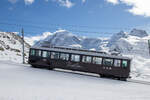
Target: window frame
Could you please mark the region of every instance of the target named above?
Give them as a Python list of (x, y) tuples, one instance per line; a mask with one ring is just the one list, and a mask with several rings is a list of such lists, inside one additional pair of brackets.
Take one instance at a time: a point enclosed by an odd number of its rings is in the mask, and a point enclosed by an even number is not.
[[(61, 52), (59, 56), (59, 59), (67, 61), (69, 61), (69, 55), (70, 54)], [(63, 56), (62, 58), (62, 54), (66, 55), (65, 56), (65, 60), (64, 58)]]
[[(30, 54), (32, 56), (36, 56), (36, 50), (35, 49), (31, 49)], [(34, 51), (34, 55), (33, 52), (32, 51)]]
[[(103, 58), (103, 65), (106, 66), (113, 66), (114, 63), (114, 59), (112, 58)], [(105, 61), (106, 60), (112, 60), (112, 61), (111, 65), (108, 65), (104, 63)]]
[[(127, 68), (128, 66), (128, 60), (123, 60), (122, 61), (121, 67), (123, 67), (121, 68)], [(123, 64), (124, 61), (126, 61), (126, 66), (124, 67)]]
[[(95, 55), (92, 59), (92, 63), (95, 64), (97, 64), (102, 65), (103, 59), (102, 57), (95, 57)], [(99, 59), (100, 61), (100, 63), (96, 63), (98, 62)], [(94, 61), (94, 58), (98, 58), (96, 59)]]
[[(36, 56), (38, 57), (42, 57), (42, 50), (38, 49), (36, 49)], [(39, 51), (40, 51), (40, 52), (39, 53)]]
[[(71, 54), (71, 61), (76, 62), (80, 62), (81, 56), (82, 55), (76, 54)], [(72, 56), (78, 56), (78, 60), (74, 60), (77, 58), (73, 59)]]
[[(44, 50), (42, 52), (42, 57), (44, 58), (48, 58), (49, 56), (48, 55), (48, 51)], [(44, 56), (43, 55), (45, 51), (46, 53), (46, 57)]]
[[(82, 62), (85, 63), (92, 63), (92, 56), (83, 55), (82, 58)], [(90, 58), (90, 61), (88, 61), (88, 58)]]
[[(114, 59), (114, 63), (113, 66), (116, 67), (121, 67), (121, 59)], [(116, 61), (120, 61), (120, 63), (117, 62), (117, 63), (116, 62)], [(120, 66), (116, 65), (116, 64), (120, 64), (118, 65)]]
[[(50, 58), (52, 59), (60, 59), (60, 53), (59, 52), (51, 51), (50, 54)], [(54, 54), (52, 53), (58, 54), (58, 58), (55, 58), (55, 57), (55, 55), (53, 55)], [(51, 56), (54, 56), (54, 57), (53, 57)]]

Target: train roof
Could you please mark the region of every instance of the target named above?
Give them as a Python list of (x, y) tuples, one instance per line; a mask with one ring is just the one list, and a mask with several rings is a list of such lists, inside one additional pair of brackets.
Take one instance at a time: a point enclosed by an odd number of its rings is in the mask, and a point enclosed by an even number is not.
[(59, 47), (34, 47), (34, 46), (30, 48), (35, 49), (39, 49), (43, 50), (54, 51), (68, 53), (79, 54), (93, 56), (97, 56), (104, 57), (113, 58), (122, 59), (131, 60), (131, 58), (122, 56), (119, 56), (108, 54), (104, 52), (94, 51), (90, 50), (78, 49), (71, 48)]

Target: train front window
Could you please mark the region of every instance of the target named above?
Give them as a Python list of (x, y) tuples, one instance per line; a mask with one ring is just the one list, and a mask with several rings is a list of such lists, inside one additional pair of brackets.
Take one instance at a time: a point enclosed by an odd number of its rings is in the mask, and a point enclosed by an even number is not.
[(69, 54), (61, 53), (60, 55), (60, 59), (65, 60), (69, 60)]
[(36, 50), (36, 56), (41, 56), (41, 50)]
[(116, 60), (115, 58), (114, 63), (115, 68), (116, 67), (120, 67), (121, 63), (121, 60)]
[(54, 59), (59, 59), (59, 53), (57, 52), (51, 52), (51, 58)]
[(112, 66), (113, 64), (113, 59), (103, 59), (103, 65), (108, 66)]
[(96, 64), (102, 64), (102, 58), (98, 57), (93, 57), (93, 63)]
[(35, 56), (35, 50), (33, 49), (31, 49), (31, 55), (34, 56)]
[(92, 57), (90, 56), (83, 56), (82, 58), (82, 62), (89, 63), (91, 63)]
[(122, 63), (122, 67), (126, 68), (128, 65), (127, 61), (125, 60), (123, 60)]
[(71, 57), (71, 61), (79, 62), (80, 60), (80, 55), (76, 55), (72, 54)]
[(42, 53), (42, 57), (46, 57), (44, 58), (48, 57), (48, 52), (47, 51), (43, 51)]

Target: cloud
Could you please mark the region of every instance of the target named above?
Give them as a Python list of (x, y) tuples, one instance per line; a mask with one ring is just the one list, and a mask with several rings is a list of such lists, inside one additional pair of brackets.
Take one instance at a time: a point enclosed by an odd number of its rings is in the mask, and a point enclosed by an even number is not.
[(82, 0), (82, 3), (85, 3), (86, 1), (87, 0)]
[(120, 3), (127, 4), (125, 5), (132, 7), (128, 9), (126, 9), (126, 10), (131, 13), (135, 15), (139, 15), (147, 17), (150, 17), (150, 8), (149, 3), (150, 5), (150, 0), (106, 0), (106, 1), (114, 4), (113, 1), (115, 1), (119, 3), (117, 4), (122, 4)]
[(65, 7), (70, 8), (75, 5), (73, 4), (75, 3), (73, 3), (69, 0), (54, 0), (59, 3), (60, 6), (64, 6)]
[[(35, 0), (24, 0), (24, 1), (26, 5), (30, 5), (30, 4), (34, 3)], [(7, 0), (11, 3), (14, 4), (18, 2), (20, 0)], [(44, 0), (47, 1), (49, 0)]]
[(129, 11), (129, 12), (134, 14), (135, 15), (142, 15), (146, 17), (148, 17), (149, 16), (150, 18), (150, 5), (149, 7), (150, 1), (150, 0), (121, 0), (122, 2), (130, 6), (132, 6), (132, 8), (127, 10)]
[(40, 40), (42, 40), (46, 38), (47, 36), (52, 35), (54, 34), (50, 32), (45, 32), (41, 35), (33, 36), (29, 37), (25, 37), (25, 41), (31, 45), (32, 45), (36, 42)]
[(32, 4), (35, 0), (24, 0), (25, 4), (28, 5)]
[(115, 5), (119, 3), (119, 0), (106, 0), (106, 1)]
[(14, 4), (19, 0), (8, 0), (10, 3)]

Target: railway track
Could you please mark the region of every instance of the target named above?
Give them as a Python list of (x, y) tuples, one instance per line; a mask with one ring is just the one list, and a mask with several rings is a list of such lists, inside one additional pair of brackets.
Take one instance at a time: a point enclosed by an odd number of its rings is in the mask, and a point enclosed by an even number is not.
[(127, 79), (127, 82), (137, 83), (141, 84), (150, 85), (150, 82), (146, 81), (137, 80), (133, 79)]

